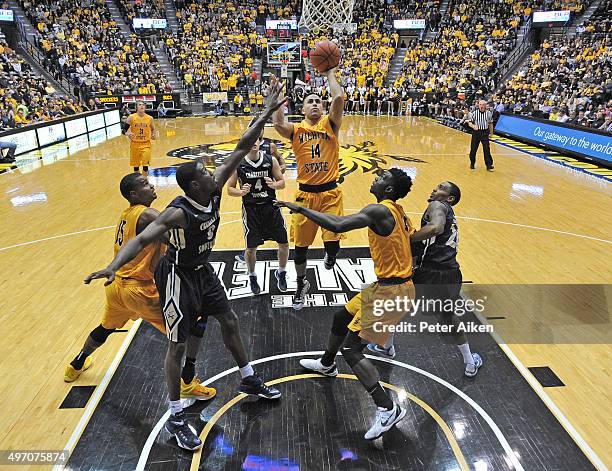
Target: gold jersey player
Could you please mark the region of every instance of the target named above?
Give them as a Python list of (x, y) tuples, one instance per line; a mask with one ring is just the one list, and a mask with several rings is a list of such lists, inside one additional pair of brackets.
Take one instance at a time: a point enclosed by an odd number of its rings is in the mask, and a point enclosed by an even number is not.
[(132, 114), (127, 118), (126, 123), (129, 127), (125, 135), (130, 139), (130, 167), (131, 165), (136, 173), (142, 165), (143, 169), (143, 174), (147, 176), (151, 158), (152, 140), (156, 139), (156, 131), (153, 118), (145, 113), (145, 102), (139, 101), (136, 106), (137, 112)]
[(389, 394), (379, 382), (380, 376), (375, 366), (362, 354), (368, 340), (382, 346), (388, 342), (392, 331), (391, 327), (397, 324), (406, 313), (401, 307), (380, 312), (375, 309), (380, 302), (399, 298), (409, 300), (414, 299), (414, 286), (412, 280), (412, 255), (409, 236), (414, 232), (412, 224), (397, 200), (406, 196), (411, 189), (412, 179), (400, 169), (392, 168), (376, 177), (370, 189), (378, 203), (368, 205), (359, 212), (348, 216), (336, 216), (314, 211), (294, 203), (276, 202), (278, 206), (288, 207), (292, 212), (300, 214), (322, 227), (336, 234), (367, 227), (370, 250), (374, 265), (377, 281), (363, 290), (349, 301), (344, 308), (335, 314), (327, 347), (321, 359), (304, 359), (299, 362), (306, 369), (332, 377), (337, 376), (338, 372), (334, 359), (340, 349), (347, 363), (371, 396), (377, 407), (377, 411), (374, 422), (364, 437), (369, 440), (377, 439), (405, 416), (406, 411), (393, 401)]
[[(111, 334), (121, 328), (130, 320), (143, 319), (165, 334), (166, 330), (159, 301), (159, 297), (154, 281), (154, 271), (165, 250), (165, 245), (160, 241), (155, 241), (147, 246), (139, 255), (117, 272), (114, 282), (105, 287), (106, 300), (101, 323), (91, 331), (79, 353), (65, 369), (64, 378), (65, 382), (72, 382), (93, 365), (91, 354), (103, 344)], [(157, 197), (154, 186), (140, 173), (131, 173), (122, 178), (119, 186), (121, 194), (130, 204), (120, 215), (115, 231), (114, 251), (115, 255), (130, 240), (134, 238), (159, 216), (159, 212), (149, 206)], [(188, 344), (188, 351), (181, 377), (181, 399), (204, 400), (212, 399), (216, 393), (215, 389), (202, 386), (195, 375), (195, 360), (199, 344), (206, 327), (205, 319), (201, 319), (192, 331)], [(84, 282), (89, 284), (89, 276)]]
[[(344, 91), (335, 76), (336, 67), (325, 72), (331, 94), (332, 101), (327, 115), (323, 114), (324, 104), (320, 95), (311, 93), (305, 97), (303, 105), (304, 120), (296, 124), (287, 123), (282, 109), (276, 112), (273, 117), (274, 127), (281, 136), (291, 140), (293, 152), (296, 157), (298, 189), (295, 196), (295, 202), (306, 208), (341, 217), (343, 213), (343, 197), (337, 183), (339, 176), (339, 145), (338, 136), (341, 125), (344, 105)], [(292, 307), (297, 311), (303, 307), (306, 293), (309, 289), (309, 282), (305, 279), (308, 247), (313, 243), (318, 229), (317, 224), (301, 214), (293, 213), (289, 237), (295, 244), (294, 261), (297, 277), (297, 288)], [(323, 227), (322, 234), (325, 251), (325, 268), (332, 269), (339, 251), (342, 235)]]

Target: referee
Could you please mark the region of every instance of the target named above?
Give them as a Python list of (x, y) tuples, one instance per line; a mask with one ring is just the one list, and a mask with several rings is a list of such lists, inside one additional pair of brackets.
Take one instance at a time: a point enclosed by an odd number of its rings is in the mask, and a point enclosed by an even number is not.
[(470, 112), (467, 121), (468, 126), (473, 130), (471, 141), (470, 158), (470, 168), (474, 170), (476, 161), (476, 153), (478, 149), (479, 143), (482, 143), (485, 164), (488, 171), (492, 171), (494, 167), (492, 157), (490, 152), (489, 137), (493, 135), (493, 112), (487, 109), (487, 104), (485, 100), (478, 101), (478, 109)]

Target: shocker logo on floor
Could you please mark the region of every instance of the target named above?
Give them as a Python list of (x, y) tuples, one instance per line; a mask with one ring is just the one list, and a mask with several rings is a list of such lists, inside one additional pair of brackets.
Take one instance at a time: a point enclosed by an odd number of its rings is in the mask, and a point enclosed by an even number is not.
[[(340, 147), (340, 184), (347, 175), (359, 170), (364, 173), (373, 173), (406, 163), (417, 164), (427, 163), (426, 161), (413, 157), (387, 154), (381, 153), (375, 143), (371, 141), (365, 141), (359, 144), (345, 144)], [(233, 152), (239, 139), (235, 139), (215, 144), (205, 144), (181, 147), (168, 152), (167, 156), (185, 159), (200, 159), (209, 168), (215, 168), (223, 163), (226, 158)], [(274, 139), (268, 140), (275, 144), (279, 152), (286, 163), (288, 169), (293, 170), (297, 168), (296, 160), (292, 150), (288, 143)]]

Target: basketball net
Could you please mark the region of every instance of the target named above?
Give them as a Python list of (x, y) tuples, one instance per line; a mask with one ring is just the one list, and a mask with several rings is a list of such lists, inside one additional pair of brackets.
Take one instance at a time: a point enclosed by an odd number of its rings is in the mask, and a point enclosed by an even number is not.
[(302, 14), (299, 23), (300, 28), (307, 28), (309, 31), (318, 32), (325, 29), (333, 28), (337, 31), (339, 27), (348, 31), (351, 29), (354, 4), (354, 0), (303, 0)]

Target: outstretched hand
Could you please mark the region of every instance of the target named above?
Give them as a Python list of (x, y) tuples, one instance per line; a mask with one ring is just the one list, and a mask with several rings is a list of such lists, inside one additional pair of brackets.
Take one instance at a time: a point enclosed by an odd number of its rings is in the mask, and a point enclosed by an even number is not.
[(271, 84), (268, 95), (266, 98), (266, 107), (263, 114), (269, 116), (286, 103), (287, 97), (283, 95), (282, 99), (279, 99), (281, 92), (285, 85), (277, 79), (276, 76), (272, 75)]
[(96, 279), (107, 278), (103, 286), (108, 286), (114, 281), (115, 277), (115, 272), (109, 268), (105, 268), (105, 269), (92, 273), (85, 278), (84, 281), (85, 284), (89, 284), (92, 280)]
[(291, 202), (289, 202), (278, 200), (274, 200), (273, 204), (277, 207), (281, 207), (279, 208), (285, 207), (289, 209), (292, 213), (299, 213), (302, 206), (299, 205)]

